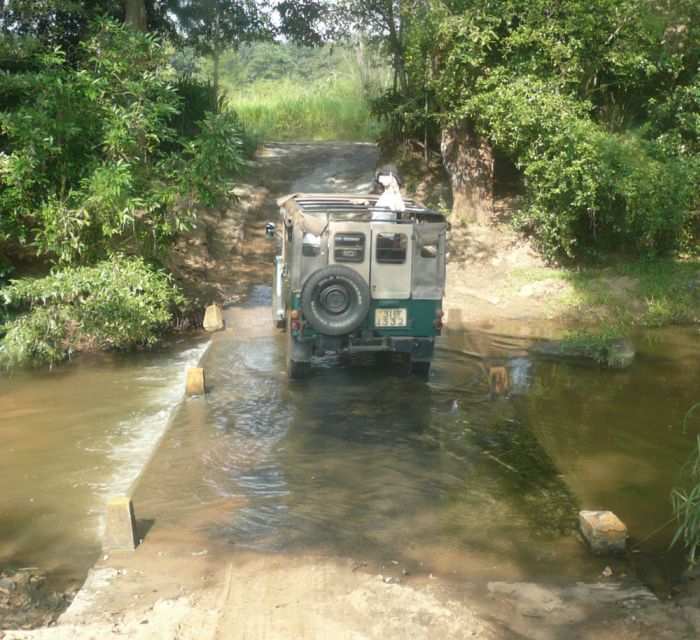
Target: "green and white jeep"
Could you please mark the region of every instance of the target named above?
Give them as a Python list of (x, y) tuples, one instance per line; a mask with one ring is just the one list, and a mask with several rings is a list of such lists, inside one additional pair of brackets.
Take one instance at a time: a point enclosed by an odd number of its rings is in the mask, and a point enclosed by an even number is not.
[(273, 319), (276, 326), (287, 331), (287, 372), (289, 377), (300, 377), (309, 370), (313, 355), (362, 352), (400, 353), (412, 373), (427, 375), (433, 357), (435, 337), (441, 334), (443, 314), (442, 303), (445, 281), (445, 237), (448, 226), (444, 216), (410, 200), (401, 201), (399, 211), (379, 204), (380, 195), (302, 194), (296, 193), (278, 200), (282, 222), (279, 231), (272, 222), (267, 225), (268, 237), (278, 239), (273, 290)]

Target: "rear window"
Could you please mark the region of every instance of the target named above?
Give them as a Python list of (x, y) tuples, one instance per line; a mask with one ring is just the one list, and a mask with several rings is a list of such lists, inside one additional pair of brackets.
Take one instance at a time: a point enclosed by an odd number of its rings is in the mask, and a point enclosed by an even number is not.
[(421, 247), (420, 254), (422, 258), (426, 259), (430, 259), (437, 258), (438, 252), (438, 243), (431, 243), (429, 244), (425, 244)]
[(379, 233), (377, 237), (376, 250), (376, 259), (378, 263), (400, 264), (405, 262), (407, 250), (407, 238), (406, 234), (400, 233)]
[(341, 234), (336, 234), (334, 238), (334, 258), (335, 262), (339, 262), (360, 263), (364, 261), (365, 243), (365, 235), (360, 233), (343, 233)]

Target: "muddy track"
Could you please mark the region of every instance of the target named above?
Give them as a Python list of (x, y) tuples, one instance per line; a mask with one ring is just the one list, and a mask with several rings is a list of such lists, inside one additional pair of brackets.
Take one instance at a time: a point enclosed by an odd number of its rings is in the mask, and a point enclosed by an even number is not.
[(371, 188), (374, 170), (379, 156), (375, 145), (359, 143), (268, 143), (259, 150), (255, 167), (242, 177), (235, 189), (237, 201), (228, 208), (213, 208), (200, 211), (195, 228), (183, 238), (170, 253), (166, 264), (185, 293), (194, 303), (185, 314), (196, 324), (204, 306), (213, 303), (228, 305), (243, 300), (253, 285), (271, 282), (274, 246), (264, 235), (265, 222), (278, 219), (277, 198), (295, 191), (351, 191), (366, 192)]

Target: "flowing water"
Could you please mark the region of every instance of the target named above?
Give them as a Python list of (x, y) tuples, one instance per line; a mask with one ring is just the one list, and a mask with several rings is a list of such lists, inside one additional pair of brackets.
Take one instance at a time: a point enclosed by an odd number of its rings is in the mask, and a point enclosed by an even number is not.
[[(184, 368), (202, 356), (204, 344), (192, 340), (147, 354), (86, 358), (52, 372), (4, 378), (1, 391), (0, 462), (4, 480), (0, 506), (0, 562), (36, 566), (65, 578), (79, 578), (98, 553), (101, 515), (107, 495), (124, 491), (135, 478), (168, 427), (134, 494), (137, 515), (156, 527), (176, 529), (183, 524), (246, 550), (340, 554), (368, 564), (470, 580), (595, 580), (607, 563), (620, 575), (637, 571), (652, 582), (680, 568), (681, 553), (667, 558), (671, 527), (644, 543), (645, 553), (614, 561), (591, 556), (575, 533), (579, 508), (611, 508), (627, 523), (634, 542), (641, 540), (670, 517), (669, 493), (694, 442), (700, 423), (692, 416), (683, 432), (683, 417), (700, 395), (700, 337), (696, 329), (677, 328), (640, 334), (635, 340), (639, 355), (628, 371), (605, 371), (531, 359), (526, 352), (531, 340), (509, 327), (445, 335), (428, 381), (405, 376), (398, 365), (377, 366), (372, 359), (321, 359), (308, 379), (290, 382), (284, 376), (285, 337), (270, 327), (267, 288), (259, 287), (246, 305), (227, 310), (227, 331), (215, 335), (204, 358), (209, 394), (181, 402)], [(510, 393), (495, 396), (486, 384), (489, 366), (504, 366), (509, 373)]]
[(0, 469), (2, 473), (2, 488), (0, 492), (0, 568), (37, 567), (51, 577), (49, 585), (61, 588), (79, 583), (99, 552), (105, 504), (108, 496), (126, 492), (138, 476), (168, 424), (171, 415), (182, 398), (185, 367), (198, 361), (207, 346), (199, 337), (148, 353), (87, 356), (51, 371), (29, 372), (0, 377)]

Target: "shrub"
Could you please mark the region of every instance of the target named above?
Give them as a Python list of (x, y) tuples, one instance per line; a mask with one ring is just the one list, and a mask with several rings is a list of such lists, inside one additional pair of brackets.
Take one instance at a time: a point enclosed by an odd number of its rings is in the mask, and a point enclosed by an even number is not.
[(73, 352), (96, 347), (104, 349), (126, 349), (153, 344), (157, 338), (158, 332), (170, 323), (172, 307), (185, 301), (167, 276), (162, 271), (150, 269), (141, 258), (126, 258), (120, 257), (88, 267), (68, 267), (44, 278), (16, 280), (0, 291), (0, 296), (7, 307), (23, 310), (16, 318), (7, 320), (4, 327), (6, 333), (0, 344), (0, 363), (6, 367), (28, 365), (54, 364), (69, 358)]
[(243, 133), (243, 128), (236, 113), (226, 108), (216, 113), (207, 112), (199, 124), (200, 130), (186, 146), (183, 152), (187, 160), (178, 173), (178, 180), (184, 192), (195, 191), (200, 202), (211, 207), (219, 200), (233, 197), (234, 177), (240, 174), (245, 167), (252, 164), (246, 157), (246, 139)]
[[(38, 54), (41, 64), (6, 76), (14, 101), (7, 99), (11, 107), (0, 113), (0, 136), (4, 137), (6, 152), (0, 154), (0, 234), (11, 235), (14, 240), (33, 240), (37, 250), (64, 264), (93, 262), (115, 252), (137, 252), (156, 256), (194, 221), (196, 201), (210, 202), (229, 193), (231, 176), (243, 166), (242, 127), (233, 114), (210, 115), (211, 101), (204, 98), (204, 87), (181, 83), (178, 90), (163, 47), (153, 38), (107, 20), (93, 26), (93, 35), (80, 45), (82, 54), (76, 67), (69, 65), (60, 50)], [(184, 117), (197, 118), (185, 126)]]
[(609, 132), (587, 116), (587, 106), (557, 91), (546, 82), (525, 76), (508, 82), (491, 79), (486, 83), (494, 87), (478, 93), (464, 103), (463, 116), (474, 120), (483, 131), (522, 168), (527, 191), (523, 209), (516, 220), (519, 225), (533, 233), (547, 257), (576, 256), (593, 247), (627, 249), (649, 255), (669, 252), (681, 248), (688, 239), (687, 235), (696, 204), (697, 166), (667, 152), (658, 142), (645, 139), (634, 129), (623, 133)]
[(437, 141), (430, 133), (431, 122), (472, 126), (523, 172), (526, 204), (517, 222), (532, 233), (548, 258), (588, 256), (612, 248), (653, 255), (689, 248), (697, 231), (700, 178), (700, 89), (697, 2), (652, 3), (627, 0), (558, 3), (511, 0), (500, 2), (418, 3), (401, 15), (403, 34), (401, 56), (394, 59), (397, 78), (407, 73), (400, 92), (389, 92), (373, 106), (386, 125), (384, 137), (401, 143), (408, 137)]

